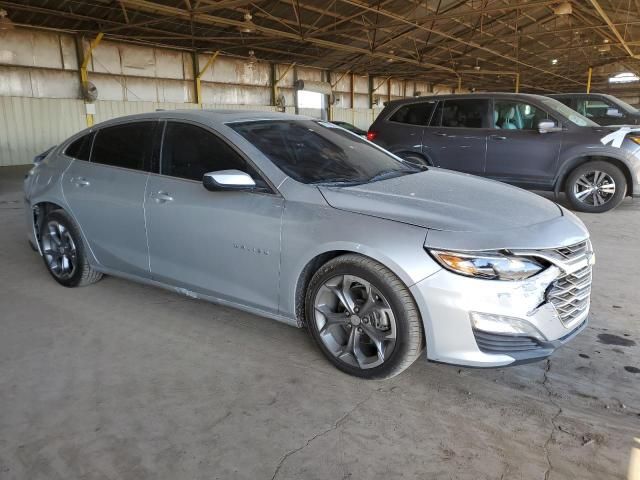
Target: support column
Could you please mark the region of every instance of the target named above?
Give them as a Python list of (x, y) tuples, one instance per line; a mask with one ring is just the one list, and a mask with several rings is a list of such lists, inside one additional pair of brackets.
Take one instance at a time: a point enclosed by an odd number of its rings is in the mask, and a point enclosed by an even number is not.
[(588, 69), (588, 75), (587, 82), (586, 93), (590, 93), (591, 87), (592, 77), (592, 73), (593, 69), (594, 68), (590, 67)]
[[(212, 54), (202, 70), (197, 73), (196, 78), (196, 102), (201, 109), (202, 107), (202, 98), (201, 79), (204, 74), (213, 64), (215, 60), (219, 54), (219, 51), (217, 51)], [(196, 63), (199, 69), (199, 62), (196, 56)]]
[[(87, 88), (89, 83), (87, 70), (90, 59), (91, 61), (93, 50), (99, 45), (104, 35), (101, 31), (90, 44), (87, 52), (83, 52), (84, 48), (81, 38), (79, 44), (79, 52), (82, 52), (82, 60), (80, 68), (80, 77), (83, 94)], [(87, 128), (94, 125), (94, 119), (95, 105), (85, 99), (85, 111)]]

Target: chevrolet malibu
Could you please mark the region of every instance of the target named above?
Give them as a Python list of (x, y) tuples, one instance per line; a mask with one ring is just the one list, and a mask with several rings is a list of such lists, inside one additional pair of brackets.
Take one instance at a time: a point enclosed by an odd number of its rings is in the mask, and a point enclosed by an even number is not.
[(25, 179), (28, 237), (54, 279), (66, 288), (88, 285), (109, 274), (153, 285), (307, 328), (320, 350), (338, 369), (363, 378), (390, 378), (410, 366), (425, 349), (429, 360), (478, 367), (506, 366), (545, 358), (584, 328), (588, 317), (593, 254), (587, 230), (578, 218), (558, 205), (516, 187), (432, 167), (416, 167), (334, 124), (299, 116), (260, 112), (204, 111), (164, 111), (115, 119), (81, 132), (40, 157)]

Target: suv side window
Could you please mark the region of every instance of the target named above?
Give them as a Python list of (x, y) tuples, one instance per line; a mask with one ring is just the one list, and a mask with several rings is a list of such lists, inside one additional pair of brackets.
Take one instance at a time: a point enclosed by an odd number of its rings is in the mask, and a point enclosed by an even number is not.
[(64, 153), (68, 156), (76, 159), (81, 160), (89, 161), (93, 139), (95, 135), (93, 131), (76, 140), (67, 147)]
[(494, 124), (495, 128), (511, 130), (537, 130), (539, 121), (549, 119), (547, 112), (533, 105), (523, 102), (496, 100), (494, 104)]
[(389, 119), (389, 121), (414, 125), (427, 126), (434, 110), (436, 104), (435, 100), (430, 102), (423, 102), (404, 106), (398, 109)]
[(205, 173), (223, 170), (236, 169), (249, 174), (254, 179), (257, 189), (272, 192), (267, 183), (251, 164), (236, 152), (224, 141), (216, 135), (205, 129), (188, 123), (168, 122), (165, 130), (160, 169), (160, 174), (201, 182)]
[(149, 167), (151, 158), (154, 132), (157, 122), (153, 121), (129, 123), (100, 129), (96, 135), (91, 156), (91, 162), (136, 170), (149, 171)]
[[(489, 128), (490, 124), (488, 110), (489, 112), (489, 99), (449, 99), (439, 102), (444, 105), (437, 108), (442, 110), (440, 125), (436, 123), (432, 122), (432, 126), (467, 128)], [(437, 120), (438, 110), (435, 115), (433, 120)]]

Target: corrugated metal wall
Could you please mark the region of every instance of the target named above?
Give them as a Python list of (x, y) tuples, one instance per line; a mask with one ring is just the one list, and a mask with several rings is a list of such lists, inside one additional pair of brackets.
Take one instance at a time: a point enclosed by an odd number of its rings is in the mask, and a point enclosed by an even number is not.
[[(58, 32), (17, 28), (3, 33), (0, 51), (0, 166), (26, 164), (38, 153), (86, 127), (85, 108), (81, 99), (76, 41), (72, 35)], [(95, 49), (88, 68), (90, 81), (98, 87), (99, 100), (95, 102), (96, 112), (95, 121), (99, 122), (121, 116), (163, 109), (196, 109), (193, 57), (190, 52), (136, 45), (105, 40)], [(330, 80), (335, 86), (332, 118), (353, 123), (366, 130), (381, 110), (382, 101), (410, 96), (416, 91), (426, 94), (431, 90), (426, 82), (408, 82), (380, 77), (374, 78), (374, 98), (379, 99), (379, 108), (369, 109), (369, 77), (355, 74), (328, 73), (315, 68), (299, 66), (289, 69), (289, 65), (275, 65), (275, 80), (279, 79), (278, 94), (285, 96), (287, 113), (295, 113), (294, 79), (321, 81)], [(270, 105), (272, 93), (270, 64), (263, 62), (249, 62), (245, 59), (220, 56), (202, 77), (202, 107), (214, 109), (243, 109), (275, 111), (276, 107)], [(323, 118), (323, 110), (300, 108), (300, 114)], [(208, 55), (197, 55), (198, 68), (203, 68), (209, 59)], [(88, 48), (88, 39), (83, 39), (84, 48)]]
[(16, 97), (0, 97), (0, 165), (18, 165), (31, 163), (34, 156), (63, 139), (86, 127), (86, 121), (84, 113), (84, 105), (81, 100)]

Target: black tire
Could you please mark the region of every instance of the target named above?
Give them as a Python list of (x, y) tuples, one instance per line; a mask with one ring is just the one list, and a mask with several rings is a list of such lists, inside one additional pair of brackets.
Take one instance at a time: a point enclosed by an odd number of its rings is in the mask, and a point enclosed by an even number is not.
[[(585, 163), (575, 168), (568, 176), (565, 183), (565, 194), (573, 210), (590, 213), (600, 213), (608, 211), (618, 206), (624, 200), (627, 190), (627, 181), (623, 172), (615, 165), (606, 161), (600, 160)], [(592, 172), (602, 172), (615, 182), (615, 192), (607, 197), (606, 202), (600, 205), (592, 204), (582, 200), (576, 196), (576, 189), (581, 187), (578, 183), (581, 178), (586, 175), (589, 179)], [(591, 198), (588, 194), (586, 198)]]
[[(347, 254), (335, 258), (326, 263), (313, 275), (305, 294), (305, 312), (306, 324), (314, 341), (330, 362), (339, 369), (349, 374), (366, 379), (387, 379), (399, 374), (410, 366), (421, 354), (424, 348), (424, 337), (421, 319), (413, 297), (402, 281), (386, 267), (369, 258), (354, 254)], [(395, 345), (388, 358), (380, 365), (368, 369), (355, 367), (336, 357), (321, 339), (320, 333), (315, 317), (315, 300), (320, 288), (333, 278), (343, 275), (355, 276), (367, 281), (385, 298), (395, 317), (396, 333)]]
[(417, 154), (406, 153), (402, 153), (397, 155), (404, 160), (412, 165), (422, 168), (428, 167), (430, 164), (428, 160), (422, 156)]
[(51, 211), (47, 214), (44, 220), (40, 242), (43, 253), (45, 252), (45, 235), (44, 230), (50, 222), (56, 222), (64, 227), (73, 241), (75, 249), (75, 259), (73, 271), (68, 277), (62, 278), (54, 272), (50, 264), (47, 259), (47, 255), (43, 255), (44, 262), (47, 269), (54, 279), (60, 284), (66, 287), (79, 287), (89, 285), (98, 281), (102, 278), (103, 274), (92, 269), (89, 263), (82, 237), (77, 226), (70, 216), (64, 210), (59, 209)]

